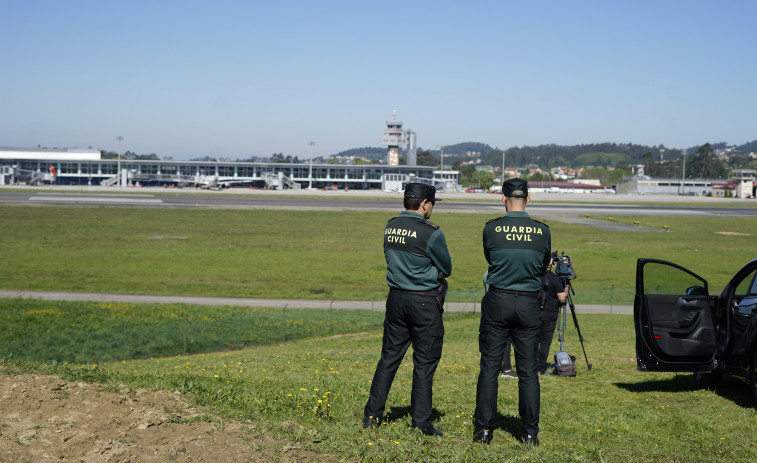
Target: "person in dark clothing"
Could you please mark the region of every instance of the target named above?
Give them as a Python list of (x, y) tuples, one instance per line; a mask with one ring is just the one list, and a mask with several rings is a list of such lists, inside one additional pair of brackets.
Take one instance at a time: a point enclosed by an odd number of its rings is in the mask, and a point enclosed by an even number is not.
[[(553, 265), (553, 260), (550, 259), (549, 267), (541, 279), (542, 284), (542, 288), (545, 292), (544, 305), (540, 313), (539, 344), (539, 351), (537, 359), (537, 371), (539, 376), (546, 374), (547, 368), (547, 361), (559, 313), (559, 306), (566, 301), (570, 285), (566, 285), (563, 289), (561, 279), (550, 271)], [(508, 340), (505, 346), (502, 362), (500, 378), (518, 378), (512, 368), (511, 357), (511, 342)]]
[(538, 445), (540, 395), (539, 380), (537, 372), (538, 334), (540, 321), (538, 295), (541, 285), (541, 278), (550, 262), (551, 240), (550, 230), (547, 225), (530, 218), (525, 209), (530, 199), (527, 182), (518, 178), (505, 181), (502, 188), (503, 199), (507, 212), (505, 216), (488, 221), (483, 229), (483, 245), (485, 257), (489, 265), (487, 279), (489, 287), (482, 301), (482, 313), (479, 331), (480, 369), (477, 385), (473, 441), (487, 444), (491, 442), (497, 405), (498, 375), (501, 366), (505, 344), (509, 337), (513, 343), (517, 368), (519, 395), (519, 412), (522, 422), (522, 432), (521, 441), (530, 445)]
[(546, 374), (549, 352), (559, 314), (559, 309), (560, 305), (565, 303), (570, 288), (568, 284), (564, 286), (559, 277), (550, 270), (554, 261), (550, 259), (549, 267), (542, 278), (542, 287), (546, 293), (544, 302), (544, 306), (541, 312), (541, 325), (539, 331), (539, 351), (537, 361), (537, 371), (540, 376)]
[(442, 432), (432, 425), (432, 395), (433, 377), (441, 357), (444, 332), (442, 314), (447, 285), (446, 278), (451, 274), (452, 266), (444, 235), (438, 225), (428, 221), (436, 201), (434, 187), (420, 183), (408, 183), (404, 195), (405, 210), (386, 224), (384, 232), (384, 251), (387, 264), (386, 280), (390, 289), (387, 299), (381, 355), (374, 375), (364, 413), (363, 426), (368, 429), (380, 423), (384, 413), (388, 394), (398, 368), (409, 346), (413, 346), (413, 375), (411, 397), (411, 412), (412, 426), (418, 428), (426, 435), (441, 436)]

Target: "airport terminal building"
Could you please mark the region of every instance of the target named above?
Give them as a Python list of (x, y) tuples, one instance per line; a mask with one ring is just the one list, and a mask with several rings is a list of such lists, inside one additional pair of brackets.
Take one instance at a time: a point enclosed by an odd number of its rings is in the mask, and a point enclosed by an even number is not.
[(734, 169), (730, 179), (664, 178), (654, 178), (642, 175), (625, 178), (616, 187), (618, 194), (659, 194), (745, 198), (754, 198), (757, 187), (754, 169)]
[(459, 172), (450, 170), (440, 171), (438, 167), (370, 164), (372, 165), (288, 163), (180, 161), (168, 160), (147, 160), (101, 159), (99, 149), (32, 149), (0, 147), (0, 185), (20, 184), (33, 185), (39, 184), (123, 186), (155, 186), (176, 187), (191, 186), (213, 188), (222, 188), (236, 186), (276, 189), (320, 188), (394, 191), (404, 189), (404, 183), (415, 181), (431, 184), (442, 190), (454, 190), (458, 187)]

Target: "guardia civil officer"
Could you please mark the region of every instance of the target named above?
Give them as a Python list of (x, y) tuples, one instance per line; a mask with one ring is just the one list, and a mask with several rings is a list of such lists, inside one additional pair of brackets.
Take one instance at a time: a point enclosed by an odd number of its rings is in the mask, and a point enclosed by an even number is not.
[(386, 280), (390, 289), (387, 299), (381, 355), (372, 382), (369, 397), (364, 409), (363, 427), (369, 428), (381, 423), (388, 394), (398, 368), (409, 346), (413, 345), (413, 372), (411, 398), (411, 417), (413, 427), (417, 427), (426, 435), (441, 436), (442, 432), (432, 425), (432, 395), (433, 377), (441, 356), (444, 331), (442, 319), (443, 304), (447, 286), (445, 278), (451, 274), (451, 260), (444, 235), (438, 225), (428, 221), (436, 201), (434, 186), (418, 183), (408, 183), (404, 193), (404, 211), (387, 223), (384, 232), (384, 251), (387, 264)]
[(519, 412), (522, 422), (522, 441), (531, 445), (538, 445), (540, 391), (537, 369), (538, 336), (540, 320), (538, 295), (541, 285), (541, 278), (550, 262), (551, 238), (550, 231), (547, 225), (530, 218), (525, 209), (530, 199), (527, 182), (521, 179), (511, 179), (503, 183), (502, 192), (507, 215), (487, 222), (483, 231), (484, 254), (489, 265), (487, 280), (489, 287), (482, 301), (482, 313), (479, 332), (480, 368), (477, 385), (476, 406), (474, 417), (474, 442), (491, 443), (497, 404), (498, 375), (506, 342), (509, 337), (513, 345), (517, 369), (519, 396)]

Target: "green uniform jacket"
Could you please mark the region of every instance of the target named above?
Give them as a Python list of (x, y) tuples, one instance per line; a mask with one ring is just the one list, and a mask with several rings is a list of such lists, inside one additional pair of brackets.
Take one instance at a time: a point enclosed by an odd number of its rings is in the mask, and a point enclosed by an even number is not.
[(551, 236), (549, 227), (544, 223), (531, 219), (526, 212), (513, 211), (504, 216), (487, 222), (483, 231), (483, 244), (485, 257), (489, 264), (486, 284), (501, 289), (519, 291), (539, 291), (541, 278), (549, 265), (551, 249)]
[(439, 226), (424, 219), (422, 215), (415, 212), (403, 211), (399, 216), (389, 220), (385, 228), (384, 241), (384, 251), (387, 264), (387, 274), (386, 279), (389, 287), (402, 290), (423, 292), (433, 290), (440, 286), (439, 273), (446, 277), (452, 272), (451, 260), (444, 235)]

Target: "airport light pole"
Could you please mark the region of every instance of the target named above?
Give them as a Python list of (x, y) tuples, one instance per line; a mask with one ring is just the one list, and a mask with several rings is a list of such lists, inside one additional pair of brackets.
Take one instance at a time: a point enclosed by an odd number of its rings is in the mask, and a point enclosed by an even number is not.
[(685, 151), (682, 151), (682, 174), (681, 191), (681, 195), (685, 195), (685, 155), (686, 155)]
[(308, 144), (310, 147), (310, 156), (309, 177), (309, 185), (308, 189), (312, 189), (312, 163), (313, 159), (312, 150), (315, 143), (314, 141), (310, 141)]
[(443, 151), (446, 146), (447, 145), (437, 145), (440, 149), (440, 183), (441, 181), (443, 186), (444, 184), (444, 175), (443, 173), (444, 165), (443, 161), (444, 153)]
[(117, 157), (118, 161), (117, 166), (118, 164), (117, 171), (118, 169), (117, 175), (118, 175), (117, 179), (118, 181), (117, 183), (120, 188), (121, 186), (121, 174), (120, 153), (120, 148), (121, 142), (124, 138), (121, 136), (117, 136), (116, 138), (118, 142), (118, 148)]

